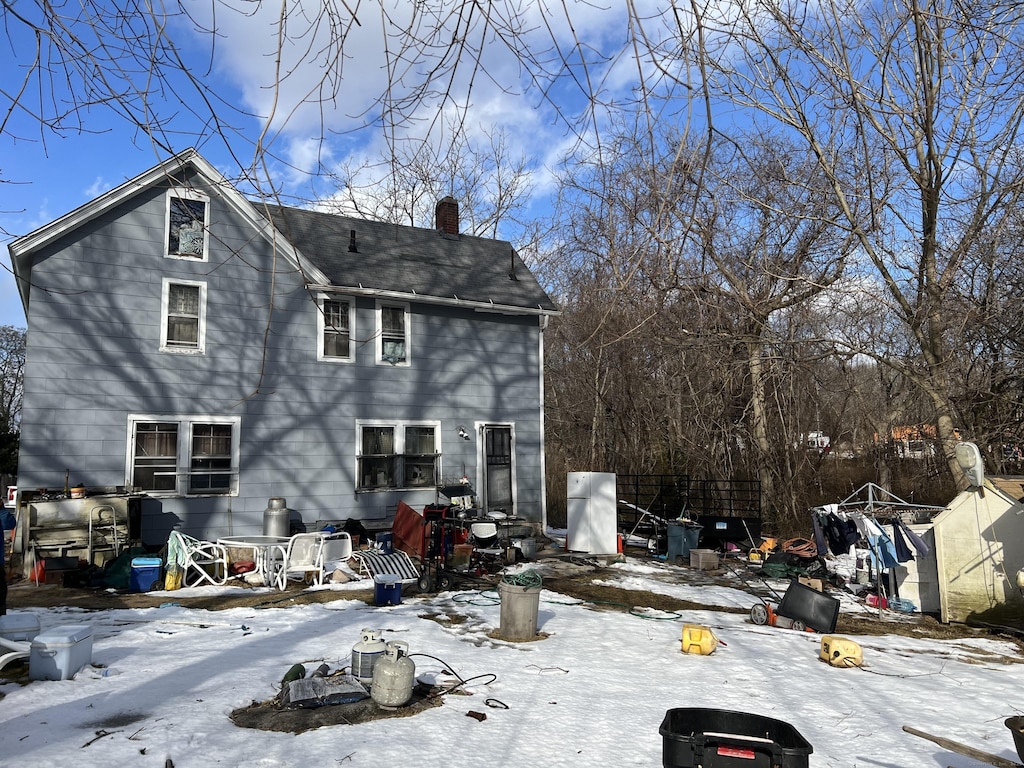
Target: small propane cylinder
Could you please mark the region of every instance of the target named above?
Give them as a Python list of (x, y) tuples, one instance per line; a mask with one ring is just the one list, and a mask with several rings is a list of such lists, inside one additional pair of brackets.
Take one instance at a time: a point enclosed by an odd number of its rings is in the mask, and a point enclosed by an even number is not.
[(378, 660), (374, 666), (371, 699), (382, 707), (401, 707), (411, 699), (415, 680), (415, 664), (408, 656), (408, 643), (401, 641), (387, 642), (383, 658)]
[(370, 686), (373, 681), (373, 670), (375, 665), (384, 655), (386, 645), (380, 630), (362, 629), (360, 641), (356, 643), (352, 650), (351, 659), (352, 676), (358, 680), (366, 686)]

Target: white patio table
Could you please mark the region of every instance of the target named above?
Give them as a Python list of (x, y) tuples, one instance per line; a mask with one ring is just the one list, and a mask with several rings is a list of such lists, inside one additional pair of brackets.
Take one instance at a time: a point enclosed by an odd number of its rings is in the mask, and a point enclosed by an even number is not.
[[(283, 560), (291, 537), (284, 536), (262, 535), (248, 535), (218, 539), (217, 543), (231, 549), (249, 549), (252, 553), (252, 559), (255, 565), (254, 573), (258, 574), (262, 579), (262, 584), (267, 585), (267, 571), (268, 563), (275, 559)], [(271, 558), (271, 553), (275, 548), (280, 551)]]

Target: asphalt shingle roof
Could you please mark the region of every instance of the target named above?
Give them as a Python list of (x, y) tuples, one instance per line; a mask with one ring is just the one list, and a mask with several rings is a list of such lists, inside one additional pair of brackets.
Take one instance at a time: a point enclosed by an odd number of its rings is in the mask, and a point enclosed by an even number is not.
[[(556, 307), (509, 242), (464, 235), (453, 236), (435, 230), (366, 220), (294, 208), (256, 204), (256, 208), (314, 265), (326, 275), (333, 286), (401, 292), (427, 297), (485, 303), (532, 310), (557, 311)], [(355, 235), (355, 252), (349, 251), (353, 231)]]

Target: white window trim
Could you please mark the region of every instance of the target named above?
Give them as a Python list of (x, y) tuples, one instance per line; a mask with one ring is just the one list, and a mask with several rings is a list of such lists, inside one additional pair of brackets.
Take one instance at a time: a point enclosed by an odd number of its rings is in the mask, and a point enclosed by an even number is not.
[[(375, 308), (375, 364), (393, 367), (409, 367), (411, 363), (412, 334), (410, 305), (405, 302), (377, 300)], [(404, 313), (405, 347), (405, 361), (393, 363), (383, 359), (383, 330), (382, 311), (383, 307), (401, 308)]]
[[(162, 284), (160, 335), (160, 351), (177, 354), (205, 354), (207, 286), (205, 282), (198, 281), (164, 278)], [(179, 285), (195, 286), (199, 287), (199, 322), (196, 347), (185, 347), (168, 344), (169, 289), (172, 284)]]
[[(177, 460), (175, 489), (171, 491), (146, 491), (147, 495), (157, 497), (214, 497), (237, 496), (239, 488), (240, 446), (241, 416), (184, 415), (176, 414), (129, 414), (127, 421), (127, 445), (125, 469), (125, 487), (134, 485), (134, 470), (136, 427), (137, 423), (176, 423), (178, 427)], [(192, 427), (196, 424), (228, 424), (232, 426), (232, 438), (231, 453), (232, 473), (229, 492), (225, 493), (189, 493), (189, 474), (191, 463)]]
[[(195, 262), (209, 262), (209, 237), (210, 201), (209, 196), (190, 188), (172, 188), (167, 190), (165, 198), (165, 220), (163, 250), (166, 258)], [(199, 256), (167, 252), (170, 232), (170, 224), (171, 198), (179, 198), (204, 202), (203, 243), (202, 254)]]
[[(345, 364), (355, 362), (355, 299), (346, 295), (327, 295), (321, 294), (317, 299), (317, 360), (321, 361)], [(324, 349), (324, 336), (326, 328), (324, 305), (325, 301), (348, 302), (349, 328), (349, 352), (348, 357), (339, 357), (327, 355)]]
[(376, 487), (362, 488), (359, 473), (359, 461), (362, 449), (362, 428), (367, 427), (389, 427), (394, 429), (395, 441), (395, 456), (405, 456), (405, 432), (407, 427), (430, 427), (434, 428), (435, 444), (435, 451), (438, 456), (438, 479), (443, 477), (443, 451), (441, 425), (441, 421), (423, 420), (356, 420), (355, 435), (354, 467), (355, 489), (357, 493), (364, 493), (425, 490), (434, 486), (408, 486), (398, 485), (386, 488)]

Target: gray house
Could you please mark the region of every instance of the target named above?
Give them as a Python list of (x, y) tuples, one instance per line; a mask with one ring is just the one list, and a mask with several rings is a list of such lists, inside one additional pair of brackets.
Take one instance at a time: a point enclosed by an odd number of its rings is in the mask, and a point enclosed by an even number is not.
[(363, 521), (369, 528), (386, 526), (400, 500), (416, 508), (439, 501), (438, 487), (468, 479), (483, 506), (538, 523), (544, 520), (543, 342), (545, 325), (557, 309), (509, 243), (459, 234), (457, 201), (447, 197), (438, 203), (435, 230), (393, 225), (248, 201), (196, 152), (190, 149), (8, 246), (29, 326), (18, 482), (21, 489), (63, 489), (68, 483), (139, 498), (142, 541), (158, 545), (173, 527), (203, 538), (260, 533), (269, 498), (284, 497), (293, 517), (309, 528), (323, 521)]

